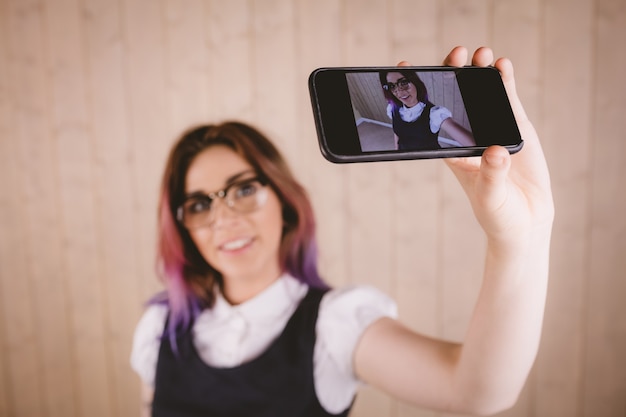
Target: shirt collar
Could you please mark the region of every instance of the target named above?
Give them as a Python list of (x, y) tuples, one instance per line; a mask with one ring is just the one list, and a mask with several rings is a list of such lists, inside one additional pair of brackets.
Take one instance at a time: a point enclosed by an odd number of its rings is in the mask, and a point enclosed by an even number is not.
[(248, 323), (255, 322), (262, 322), (268, 320), (273, 320), (288, 311), (292, 311), (298, 304), (307, 292), (308, 286), (285, 272), (275, 282), (251, 299), (243, 303), (236, 305), (229, 304), (220, 291), (216, 289), (216, 301), (210, 313), (218, 320), (230, 318), (233, 314), (243, 316)]
[(399, 112), (401, 117), (403, 121), (408, 122), (412, 122), (416, 120), (420, 117), (423, 111), (426, 106), (423, 102), (419, 101), (415, 106), (409, 108), (404, 105), (400, 107)]

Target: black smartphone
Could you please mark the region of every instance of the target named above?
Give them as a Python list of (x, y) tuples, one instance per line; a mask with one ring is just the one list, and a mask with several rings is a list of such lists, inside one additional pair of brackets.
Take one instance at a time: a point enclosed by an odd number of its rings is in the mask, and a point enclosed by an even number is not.
[(524, 146), (499, 72), (495, 67), (352, 67), (318, 68), (309, 76), (309, 89), (320, 148), (325, 158), (336, 163), (438, 158), (481, 155), (488, 146), (497, 144), (506, 147), (511, 154), (518, 151)]

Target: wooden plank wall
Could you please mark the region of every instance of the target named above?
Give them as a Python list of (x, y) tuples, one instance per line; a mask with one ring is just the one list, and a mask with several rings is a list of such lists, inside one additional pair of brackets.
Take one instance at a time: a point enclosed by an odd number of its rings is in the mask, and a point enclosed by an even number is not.
[[(403, 321), (426, 334), (461, 340), (480, 284), (484, 240), (458, 184), (440, 160), (337, 166), (324, 161), (317, 146), (306, 83), (308, 75), (316, 66), (391, 65), (404, 58), (418, 65), (438, 64), (452, 45), (493, 45), (497, 54), (513, 58), (521, 96), (541, 136), (551, 169), (557, 210), (545, 330), (538, 359), (518, 404), (502, 416), (626, 416), (626, 405), (626, 190), (623, 180), (626, 176), (626, 83), (622, 80), (626, 61), (626, 2), (622, 0), (315, 0), (0, 0), (0, 416), (130, 416), (139, 409), (138, 380), (128, 366), (132, 333), (146, 298), (161, 287), (153, 274), (157, 189), (166, 152), (176, 136), (191, 124), (237, 118), (257, 125), (276, 141), (311, 194), (318, 217), (322, 272), (332, 284), (369, 283), (396, 297)], [(358, 398), (353, 416), (444, 416), (399, 403), (365, 386)]]

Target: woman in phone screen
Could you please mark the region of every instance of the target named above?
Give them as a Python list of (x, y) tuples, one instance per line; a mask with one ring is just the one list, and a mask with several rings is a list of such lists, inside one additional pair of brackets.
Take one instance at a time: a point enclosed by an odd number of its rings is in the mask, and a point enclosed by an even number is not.
[[(398, 319), (395, 302), (379, 290), (363, 285), (330, 289), (319, 276), (316, 263), (315, 224), (310, 200), (273, 144), (252, 126), (236, 122), (199, 126), (184, 133), (170, 152), (161, 187), (158, 260), (166, 291), (153, 297), (136, 329), (130, 363), (142, 380), (145, 416), (249, 416), (262, 417), (347, 416), (360, 384), (369, 384), (413, 405), (460, 413), (494, 413), (513, 405), (522, 389), (537, 352), (543, 314), (548, 267), (548, 253), (553, 212), (549, 178), (540, 144), (517, 99), (510, 62), (502, 59), (495, 63), (502, 73), (526, 146), (513, 160), (504, 147), (489, 147), (481, 158), (465, 158), (447, 161), (463, 186), (488, 240), (482, 289), (464, 343), (457, 343), (426, 337), (404, 326)], [(446, 59), (447, 65), (464, 66), (468, 54), (464, 48), (455, 48)], [(482, 48), (474, 54), (473, 65), (487, 66), (494, 60), (490, 49)]]
[(415, 71), (400, 69), (392, 72), (383, 71), (379, 73), (381, 83), (385, 97), (388, 102), (387, 113), (392, 122), (394, 134), (395, 147), (399, 150), (433, 150), (441, 148), (439, 134), (442, 129), (446, 131), (453, 141), (451, 146), (459, 146), (468, 147), (477, 145), (471, 133), (453, 119), (450, 110), (444, 107), (435, 105), (428, 100), (427, 88)]

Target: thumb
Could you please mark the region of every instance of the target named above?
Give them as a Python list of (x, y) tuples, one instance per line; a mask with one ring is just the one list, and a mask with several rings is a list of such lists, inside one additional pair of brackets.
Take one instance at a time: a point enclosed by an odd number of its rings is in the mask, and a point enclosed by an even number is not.
[(479, 176), (477, 183), (477, 196), (484, 208), (488, 210), (494, 210), (500, 207), (505, 201), (507, 197), (507, 178), (511, 164), (511, 157), (508, 151), (504, 148), (500, 146), (490, 146), (483, 154), (481, 161)]

